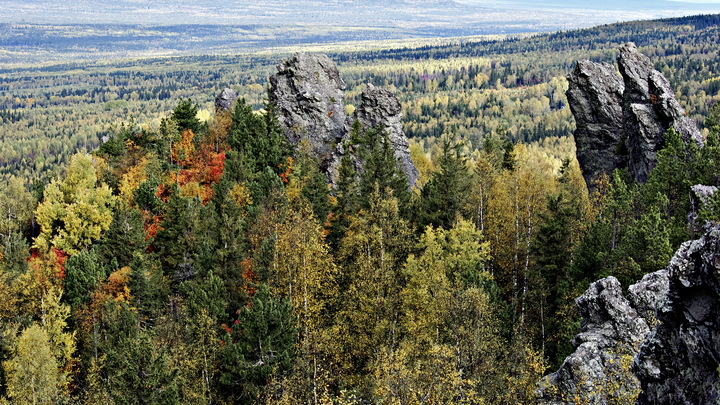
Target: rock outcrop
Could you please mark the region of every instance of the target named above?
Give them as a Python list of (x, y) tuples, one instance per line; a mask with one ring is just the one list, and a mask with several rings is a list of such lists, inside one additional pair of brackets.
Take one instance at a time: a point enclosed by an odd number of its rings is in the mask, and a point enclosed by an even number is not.
[(308, 139), (316, 156), (320, 159), (322, 168), (328, 168), (336, 158), (336, 146), (347, 134), (346, 116), (343, 101), (345, 85), (334, 62), (324, 55), (300, 53), (281, 62), (277, 67), (278, 73), (270, 78), (271, 88), (269, 98), (275, 105), (277, 116), (291, 144), (295, 145), (302, 139)]
[[(581, 398), (591, 404), (605, 404), (609, 394), (617, 395), (619, 388), (629, 393), (640, 387), (637, 404), (711, 404), (720, 400), (720, 379), (718, 372), (720, 361), (720, 224), (709, 225), (701, 238), (682, 244), (666, 269), (648, 274), (640, 281), (629, 288), (626, 300), (617, 280), (611, 277), (594, 282), (584, 295), (576, 300), (582, 316), (582, 329), (574, 341), (577, 350), (567, 358), (558, 371), (544, 378), (539, 385), (540, 403), (549, 404), (572, 403), (571, 398)], [(617, 374), (617, 367), (623, 355), (634, 355), (631, 373)], [(610, 390), (604, 385), (607, 380), (615, 381)]]
[(237, 93), (229, 88), (225, 88), (215, 97), (215, 105), (216, 111), (225, 111), (230, 110), (233, 106), (238, 97)]
[(658, 325), (643, 343), (633, 365), (633, 370), (641, 382), (642, 390), (637, 404), (705, 404), (716, 403), (720, 397), (720, 380), (718, 376), (718, 366), (720, 362), (720, 225), (711, 226), (700, 239), (684, 243), (676, 253), (668, 266), (669, 290), (658, 312)]
[(711, 186), (698, 184), (691, 187), (690, 202), (691, 200), (691, 211), (688, 215), (688, 222), (690, 229), (693, 233), (697, 233), (701, 232), (706, 224), (704, 222), (701, 218), (702, 211), (707, 208), (712, 209), (712, 204), (714, 203), (715, 195), (718, 190), (717, 186)]
[(665, 77), (654, 68), (649, 58), (638, 52), (633, 42), (620, 46), (620, 54), (618, 58), (618, 65), (625, 84), (625, 90), (623, 96), (623, 109), (629, 169), (637, 181), (644, 182), (655, 165), (657, 151), (664, 146), (664, 133), (670, 128), (674, 128), (686, 143), (693, 141), (702, 146), (702, 137), (694, 122), (685, 116), (685, 112), (675, 97), (674, 93)]
[(569, 86), (567, 96), (577, 124), (575, 135), (578, 159), (589, 187), (601, 172), (609, 173), (616, 168), (627, 167), (637, 182), (645, 182), (657, 161), (657, 153), (664, 145), (664, 134), (670, 128), (674, 128), (686, 143), (693, 142), (702, 145), (702, 137), (694, 122), (686, 116), (664, 76), (654, 68), (649, 58), (639, 52), (633, 43), (629, 43), (620, 47), (618, 65), (621, 79), (610, 65), (579, 60), (574, 71), (568, 76)]
[[(629, 370), (629, 359), (636, 354), (641, 343), (651, 330), (645, 317), (653, 313), (657, 302), (664, 296), (668, 280), (661, 273), (645, 276), (634, 288), (639, 291), (633, 295), (633, 303), (623, 296), (621, 284), (616, 278), (610, 277), (594, 282), (583, 295), (575, 300), (582, 317), (581, 330), (572, 342), (576, 349), (563, 363), (558, 371), (544, 378), (539, 385), (540, 404), (559, 404), (572, 403), (571, 399), (576, 397), (581, 398), (590, 404), (606, 404), (608, 395), (631, 395), (639, 389), (639, 381), (633, 377)], [(607, 386), (608, 382), (617, 383), (611, 388)]]
[(625, 157), (619, 154), (618, 148), (624, 141), (624, 132), (622, 107), (624, 84), (622, 79), (612, 65), (595, 63), (585, 60), (577, 61), (576, 69), (568, 76), (569, 87), (566, 93), (570, 107), (576, 121), (575, 141), (577, 158), (588, 186), (593, 184), (597, 176), (603, 173), (610, 174), (614, 169), (625, 165)]
[(360, 105), (355, 111), (354, 116), (361, 124), (365, 128), (383, 128), (387, 135), (392, 145), (396, 157), (401, 169), (406, 175), (410, 185), (414, 185), (418, 178), (418, 172), (413, 163), (410, 157), (409, 144), (402, 128), (401, 116), (402, 110), (401, 105), (398, 99), (391, 93), (384, 89), (368, 84), (366, 89), (362, 92)]
[(407, 176), (409, 186), (413, 186), (417, 179), (418, 173), (410, 158), (408, 142), (402, 129), (401, 116), (401, 106), (399, 100), (388, 91), (369, 84), (362, 94), (361, 104), (357, 107), (352, 117), (347, 117), (343, 101), (345, 85), (335, 64), (326, 55), (313, 55), (301, 53), (280, 62), (277, 68), (279, 72), (271, 77), (270, 101), (275, 104), (277, 116), (290, 143), (296, 145), (302, 138), (309, 142), (330, 182), (334, 182), (342, 155), (346, 153), (342, 142), (348, 139), (352, 123), (356, 118), (366, 128), (383, 127), (390, 140), (399, 166)]

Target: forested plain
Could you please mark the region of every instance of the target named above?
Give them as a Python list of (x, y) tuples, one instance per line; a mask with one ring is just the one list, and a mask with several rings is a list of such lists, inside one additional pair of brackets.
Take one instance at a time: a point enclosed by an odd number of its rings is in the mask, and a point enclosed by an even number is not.
[[(330, 188), (307, 144), (288, 145), (267, 99), (267, 78), (283, 55), (158, 58), (0, 70), (0, 161), (3, 187), (0, 191), (0, 403), (404, 403), (533, 404), (537, 382), (567, 356), (580, 322), (573, 301), (596, 278), (615, 274), (626, 287), (647, 272), (665, 267), (678, 244), (696, 235), (703, 220), (718, 220), (717, 201), (688, 224), (690, 185), (718, 183), (720, 115), (719, 15), (678, 19), (610, 25), (584, 30), (489, 41), (462, 40), (413, 48), (330, 53), (347, 84), (347, 109), (352, 109), (367, 82), (387, 88), (401, 99), (413, 159), (420, 172), (420, 182), (410, 191), (383, 136), (376, 129), (355, 127), (351, 136), (365, 169), (358, 174), (349, 160), (341, 163), (336, 187)], [(565, 96), (566, 76), (577, 59), (613, 62), (619, 44), (633, 40), (672, 84), (681, 103), (707, 137), (704, 149), (689, 148), (672, 132), (647, 183), (638, 186), (621, 170), (587, 187), (574, 156), (573, 121)], [(243, 97), (230, 111), (214, 111), (214, 96), (228, 86)], [(618, 376), (631, 379), (627, 363)]]

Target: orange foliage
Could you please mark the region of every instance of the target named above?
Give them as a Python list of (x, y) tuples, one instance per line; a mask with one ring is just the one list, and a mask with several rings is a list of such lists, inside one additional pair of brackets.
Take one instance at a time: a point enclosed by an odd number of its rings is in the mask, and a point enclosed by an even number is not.
[(108, 281), (101, 286), (100, 290), (108, 299), (112, 299), (118, 303), (122, 302), (129, 303), (130, 297), (130, 291), (128, 285), (127, 285), (130, 279), (131, 267), (124, 267), (110, 274)]
[(172, 158), (175, 163), (182, 166), (186, 166), (192, 164), (192, 162), (195, 150), (194, 141), (195, 134), (191, 130), (187, 129), (181, 135), (181, 139), (172, 146)]
[(27, 260), (36, 283), (44, 290), (48, 290), (52, 286), (59, 287), (65, 277), (65, 269), (64, 264), (68, 257), (67, 253), (54, 247), (48, 253), (42, 254), (35, 249)]
[[(175, 176), (173, 180), (177, 182), (180, 187), (183, 191), (183, 195), (192, 196), (198, 196), (202, 199), (203, 203), (207, 203), (212, 196), (212, 184), (217, 183), (220, 179), (223, 173), (226, 156), (224, 151), (215, 152), (215, 148), (212, 142), (205, 142), (196, 149), (193, 143), (194, 134), (190, 131), (185, 131), (182, 136), (181, 140), (173, 148), (173, 159), (183, 167)], [(191, 188), (187, 190), (183, 190), (187, 186)]]
[(162, 221), (162, 216), (158, 215), (151, 215), (151, 213), (146, 210), (142, 211), (142, 216), (144, 221), (143, 225), (144, 229), (146, 235), (145, 240), (146, 241), (155, 236), (158, 231), (164, 229), (159, 225)]
[(91, 295), (91, 299), (87, 306), (80, 311), (80, 320), (81, 329), (87, 333), (92, 329), (93, 324), (102, 320), (102, 313), (106, 303), (113, 301), (117, 303), (129, 303), (131, 297), (128, 285), (130, 279), (131, 267), (124, 267), (110, 274), (107, 280), (96, 288)]
[(243, 271), (241, 277), (246, 281), (243, 288), (246, 293), (250, 296), (254, 295), (256, 291), (254, 285), (258, 283), (257, 274), (253, 269), (253, 262), (251, 258), (245, 258), (240, 264)]
[(287, 158), (286, 162), (279, 165), (278, 166), (279, 168), (284, 169), (284, 172), (279, 174), (279, 176), (284, 184), (289, 182), (289, 178), (292, 173), (293, 169), (293, 162), (294, 162), (292, 157), (287, 157)]

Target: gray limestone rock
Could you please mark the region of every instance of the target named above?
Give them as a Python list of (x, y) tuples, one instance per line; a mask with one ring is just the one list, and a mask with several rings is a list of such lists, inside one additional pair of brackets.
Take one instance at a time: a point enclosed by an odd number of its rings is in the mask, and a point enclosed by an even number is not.
[(583, 319), (581, 333), (573, 340), (577, 350), (568, 357), (558, 371), (544, 378), (539, 384), (540, 404), (564, 404), (576, 394), (594, 404), (608, 403), (603, 396), (602, 381), (612, 374), (612, 366), (617, 363), (617, 353), (635, 354), (632, 370), (637, 382), (629, 381), (631, 389), (637, 383), (641, 389), (637, 404), (711, 404), (720, 400), (720, 378), (717, 373), (720, 362), (720, 224), (711, 225), (700, 239), (683, 243), (671, 260), (667, 268), (647, 275), (628, 290), (627, 299), (623, 298), (619, 283), (611, 277), (593, 283), (586, 293), (577, 300)]
[(225, 111), (230, 110), (233, 106), (238, 97), (237, 93), (229, 88), (224, 88), (221, 93), (218, 94), (215, 99), (215, 105), (216, 111)]
[(674, 128), (686, 143), (694, 142), (702, 147), (702, 137), (694, 122), (687, 117), (664, 76), (654, 68), (649, 58), (639, 52), (633, 43), (620, 46), (618, 60), (619, 71), (622, 78), (614, 74), (614, 69), (609, 65), (579, 60), (576, 69), (568, 76), (569, 86), (567, 96), (577, 124), (575, 135), (578, 159), (588, 185), (592, 187), (591, 181), (602, 172), (608, 173), (618, 167), (627, 167), (637, 182), (645, 182), (657, 161), (657, 153), (664, 145), (664, 134), (670, 128)]
[(674, 256), (668, 266), (669, 288), (666, 299), (658, 311), (659, 324), (643, 343), (633, 365), (633, 370), (640, 380), (643, 390), (637, 404), (703, 404), (716, 403), (720, 397), (720, 380), (718, 376), (718, 365), (720, 361), (720, 225), (714, 225), (700, 239), (684, 243)]
[(375, 128), (382, 127), (390, 140), (401, 169), (407, 177), (409, 186), (414, 186), (418, 178), (418, 172), (410, 157), (409, 144), (402, 127), (402, 109), (399, 100), (390, 91), (368, 84), (366, 89), (362, 92), (360, 105), (356, 109), (354, 115), (364, 128)]
[(292, 57), (284, 60), (277, 66), (278, 73), (270, 78), (271, 88), (269, 99), (275, 104), (277, 116), (291, 144), (295, 145), (302, 139), (308, 139), (314, 153), (320, 160), (323, 168), (327, 168), (335, 158), (335, 147), (347, 133), (345, 109), (343, 103), (345, 85), (334, 62), (324, 55), (299, 53)]
[[(274, 103), (277, 117), (290, 143), (294, 145), (304, 139), (309, 143), (330, 183), (335, 183), (341, 157), (347, 153), (352, 153), (353, 147), (345, 148), (342, 142), (348, 139), (350, 127), (354, 119), (358, 119), (365, 129), (383, 126), (391, 142), (400, 167), (408, 177), (410, 187), (417, 181), (418, 173), (411, 160), (408, 143), (402, 129), (400, 101), (386, 90), (369, 85), (362, 95), (362, 99), (353, 117), (347, 117), (343, 101), (345, 85), (334, 62), (324, 55), (308, 54), (300, 53), (281, 62), (277, 67), (278, 73), (271, 77), (270, 101)], [(361, 163), (354, 157), (358, 169)]]
[(713, 200), (718, 188), (715, 186), (702, 185), (698, 184), (691, 187), (691, 193), (690, 197), (691, 205), (691, 211), (688, 215), (688, 221), (690, 228), (693, 232), (699, 232), (703, 231), (703, 227), (709, 225), (700, 220), (701, 211), (705, 208), (712, 208)]
[(643, 317), (651, 328), (657, 324), (657, 312), (665, 303), (669, 286), (668, 273), (666, 269), (646, 274), (642, 279), (628, 288), (627, 298), (631, 305), (639, 315)]
[(688, 118), (676, 98), (672, 89), (664, 76), (654, 68), (649, 58), (639, 52), (633, 43), (626, 43), (619, 48), (618, 65), (624, 80), (625, 88), (623, 96), (623, 115), (628, 153), (628, 168), (638, 182), (645, 182), (657, 161), (657, 153), (664, 145), (664, 134), (671, 127), (675, 129), (686, 143), (695, 142), (702, 147), (702, 137), (694, 122)]
[(614, 67), (608, 64), (599, 64), (588, 61), (578, 61), (574, 70), (568, 77), (569, 87), (567, 93), (569, 104), (576, 121), (575, 141), (577, 150), (577, 158), (583, 170), (583, 174), (588, 186), (592, 186), (597, 176), (604, 172), (610, 175), (614, 169), (623, 165), (623, 157), (618, 154), (618, 146), (624, 139), (622, 115), (622, 104), (624, 84)]
[[(539, 384), (538, 392), (541, 404), (559, 404), (570, 403), (569, 399), (577, 395), (585, 399), (591, 404), (607, 404), (606, 391), (603, 384), (617, 374), (621, 356), (636, 354), (640, 344), (650, 331), (648, 325), (623, 295), (621, 285), (614, 276), (594, 282), (582, 296), (576, 299), (582, 318), (580, 333), (573, 339), (573, 344), (576, 348), (575, 352), (566, 358), (558, 371), (544, 378)], [(629, 391), (638, 388), (639, 381), (631, 379), (624, 388)]]

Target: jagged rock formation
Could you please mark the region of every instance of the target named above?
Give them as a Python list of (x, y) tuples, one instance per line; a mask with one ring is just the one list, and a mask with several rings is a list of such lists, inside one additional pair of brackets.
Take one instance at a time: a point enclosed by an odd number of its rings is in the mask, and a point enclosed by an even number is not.
[(588, 185), (592, 187), (594, 179), (602, 172), (609, 173), (616, 168), (627, 167), (637, 182), (644, 182), (657, 161), (657, 153), (664, 145), (664, 134), (670, 128), (674, 128), (686, 143), (693, 142), (702, 145), (702, 137), (694, 122), (686, 116), (664, 76), (654, 69), (650, 59), (638, 52), (634, 44), (629, 43), (620, 47), (618, 64), (622, 82), (610, 65), (584, 61), (579, 61), (574, 71), (568, 76), (569, 86), (567, 96), (577, 124), (575, 135), (578, 159)]
[(658, 312), (659, 324), (643, 343), (633, 365), (633, 370), (640, 380), (643, 389), (637, 404), (705, 404), (716, 403), (720, 397), (720, 380), (718, 376), (718, 366), (720, 362), (720, 259), (720, 224), (711, 227), (700, 239), (684, 243), (676, 253), (668, 266), (669, 291)]
[(619, 283), (611, 277), (593, 283), (586, 293), (577, 300), (583, 320), (581, 333), (575, 338), (576, 351), (568, 357), (558, 371), (543, 379), (540, 384), (541, 403), (549, 404), (573, 403), (569, 400), (576, 395), (594, 404), (608, 403), (602, 383), (614, 372), (613, 368), (623, 350), (635, 355), (632, 370), (637, 381), (626, 375), (625, 386), (631, 389), (639, 384), (641, 391), (636, 404), (711, 404), (720, 400), (720, 379), (718, 372), (720, 361), (720, 256), (720, 223), (709, 226), (701, 239), (685, 242), (677, 251), (666, 269), (646, 275), (641, 281), (630, 287), (626, 299), (622, 295)]
[(686, 116), (665, 77), (654, 68), (648, 57), (638, 52), (636, 46), (631, 42), (620, 47), (620, 54), (618, 58), (618, 64), (625, 83), (625, 90), (623, 96), (623, 108), (627, 149), (629, 154), (628, 165), (636, 180), (644, 183), (655, 164), (657, 151), (663, 146), (665, 131), (672, 127), (680, 134), (686, 143), (693, 141), (702, 145), (702, 137), (694, 122)]
[(228, 88), (224, 88), (215, 98), (215, 105), (216, 111), (226, 111), (231, 109), (236, 100), (237, 100), (238, 96), (236, 92)]
[[(582, 317), (581, 330), (572, 342), (576, 349), (563, 363), (558, 371), (544, 378), (539, 385), (540, 404), (559, 404), (572, 403), (571, 399), (577, 396), (592, 404), (607, 404), (608, 389), (604, 384), (610, 380), (616, 380), (618, 375), (622, 373), (621, 357), (636, 354), (640, 344), (650, 331), (646, 317), (651, 314), (666, 290), (667, 278), (659, 272), (647, 276), (632, 288), (638, 292), (631, 293), (632, 299), (628, 300), (623, 296), (621, 284), (615, 277), (610, 277), (594, 282), (583, 295), (575, 300)], [(639, 382), (631, 376), (627, 380), (622, 382), (621, 389), (624, 393), (639, 389)]]
[(354, 117), (361, 123), (364, 128), (373, 128), (382, 127), (388, 136), (394, 150), (401, 168), (407, 177), (409, 185), (414, 185), (418, 178), (418, 172), (410, 158), (409, 145), (402, 128), (401, 115), (402, 109), (399, 100), (391, 93), (384, 89), (368, 84), (366, 89), (362, 93), (360, 106), (355, 110)]
[(569, 104), (576, 121), (576, 130), (574, 135), (576, 144), (576, 154), (587, 184), (591, 186), (600, 173), (609, 174), (616, 168), (625, 166), (624, 157), (619, 154), (618, 147), (624, 141), (622, 104), (624, 87), (622, 79), (612, 65), (595, 63), (585, 60), (577, 61), (576, 69), (568, 76), (569, 87), (567, 93)]
[(279, 72), (271, 77), (270, 101), (275, 104), (277, 116), (291, 144), (295, 145), (302, 139), (306, 139), (310, 144), (329, 180), (333, 184), (340, 159), (345, 152), (342, 143), (349, 135), (349, 129), (354, 119), (358, 119), (365, 128), (384, 127), (390, 139), (401, 168), (408, 178), (409, 186), (415, 185), (418, 173), (410, 158), (408, 142), (402, 130), (401, 117), (401, 107), (397, 98), (388, 91), (369, 85), (362, 95), (362, 102), (352, 117), (347, 117), (343, 103), (345, 85), (335, 64), (325, 55), (313, 55), (301, 53), (280, 62), (277, 68)]
[(278, 73), (270, 78), (271, 88), (269, 99), (276, 105), (277, 116), (291, 144), (295, 145), (302, 139), (307, 139), (313, 147), (313, 151), (321, 161), (321, 165), (326, 169), (335, 158), (335, 146), (347, 135), (346, 116), (343, 101), (345, 85), (335, 64), (325, 55), (299, 53), (293, 57), (283, 60), (277, 67)]

